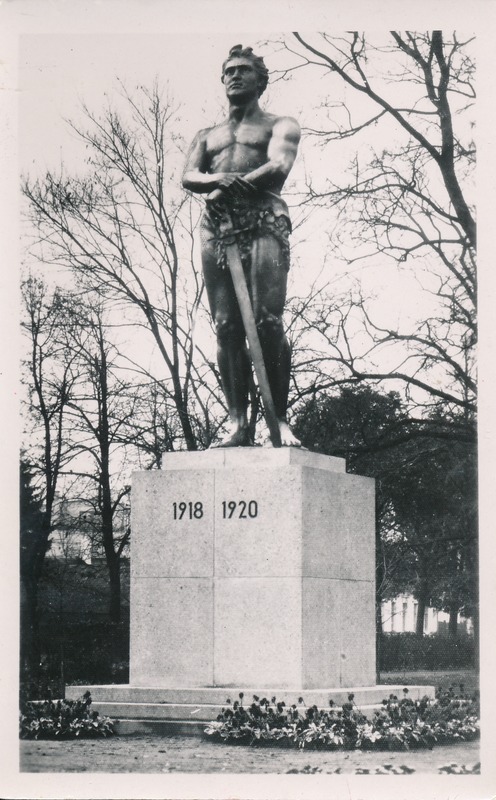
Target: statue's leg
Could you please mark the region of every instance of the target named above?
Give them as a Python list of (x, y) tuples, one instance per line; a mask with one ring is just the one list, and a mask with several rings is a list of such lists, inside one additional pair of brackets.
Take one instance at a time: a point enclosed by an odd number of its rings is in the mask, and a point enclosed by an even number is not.
[(247, 414), (250, 373), (250, 365), (246, 347), (244, 327), (239, 310), (229, 269), (219, 267), (213, 243), (207, 240), (202, 242), (202, 258), (205, 284), (217, 337), (217, 355), (222, 384), (231, 422), (231, 430), (221, 446), (246, 446), (252, 444), (249, 432)]
[(288, 265), (280, 243), (272, 235), (265, 235), (256, 239), (253, 245), (251, 275), (251, 286), (253, 307), (273, 399), (280, 425), (282, 443), (287, 446), (300, 444), (288, 428), (286, 418), (290, 378), (291, 358), (290, 346), (285, 335), (282, 318), (286, 296)]

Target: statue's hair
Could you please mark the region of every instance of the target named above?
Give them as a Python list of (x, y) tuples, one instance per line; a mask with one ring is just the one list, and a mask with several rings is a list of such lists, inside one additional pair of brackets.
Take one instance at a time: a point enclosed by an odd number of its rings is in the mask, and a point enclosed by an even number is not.
[(254, 55), (252, 47), (244, 47), (240, 44), (234, 46), (230, 49), (228, 58), (224, 62), (222, 66), (222, 82), (224, 82), (224, 73), (226, 66), (231, 59), (236, 58), (244, 58), (251, 61), (259, 79), (259, 97), (265, 90), (268, 82), (269, 72), (262, 57)]

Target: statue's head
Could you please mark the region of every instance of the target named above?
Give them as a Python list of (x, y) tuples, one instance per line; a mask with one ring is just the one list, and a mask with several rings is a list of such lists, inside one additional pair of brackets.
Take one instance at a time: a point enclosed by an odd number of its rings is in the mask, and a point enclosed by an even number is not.
[(230, 61), (234, 59), (241, 59), (249, 61), (257, 74), (259, 87), (258, 92), (259, 98), (265, 90), (268, 82), (269, 73), (262, 57), (255, 55), (251, 47), (244, 47), (240, 44), (232, 47), (227, 58), (222, 66), (222, 82), (224, 83), (225, 70)]

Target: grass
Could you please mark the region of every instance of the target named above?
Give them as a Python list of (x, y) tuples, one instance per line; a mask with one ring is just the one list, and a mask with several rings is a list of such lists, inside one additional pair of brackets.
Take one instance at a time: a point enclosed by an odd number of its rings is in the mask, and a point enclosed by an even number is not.
[(478, 672), (474, 669), (455, 669), (451, 670), (425, 670), (380, 672), (380, 684), (405, 684), (405, 686), (416, 684), (433, 685), (447, 690), (452, 685), (457, 692), (459, 689), (459, 685), (463, 684), (466, 692), (471, 693), (479, 689), (479, 677)]

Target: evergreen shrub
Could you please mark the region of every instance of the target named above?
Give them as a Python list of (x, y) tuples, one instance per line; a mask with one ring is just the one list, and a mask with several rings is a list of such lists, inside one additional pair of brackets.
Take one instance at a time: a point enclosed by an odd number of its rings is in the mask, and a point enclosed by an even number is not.
[(413, 633), (389, 633), (381, 635), (380, 650), (380, 671), (455, 669), (475, 666), (475, 652), (474, 637), (467, 635), (460, 635), (453, 639), (439, 634), (431, 634), (420, 637)]

